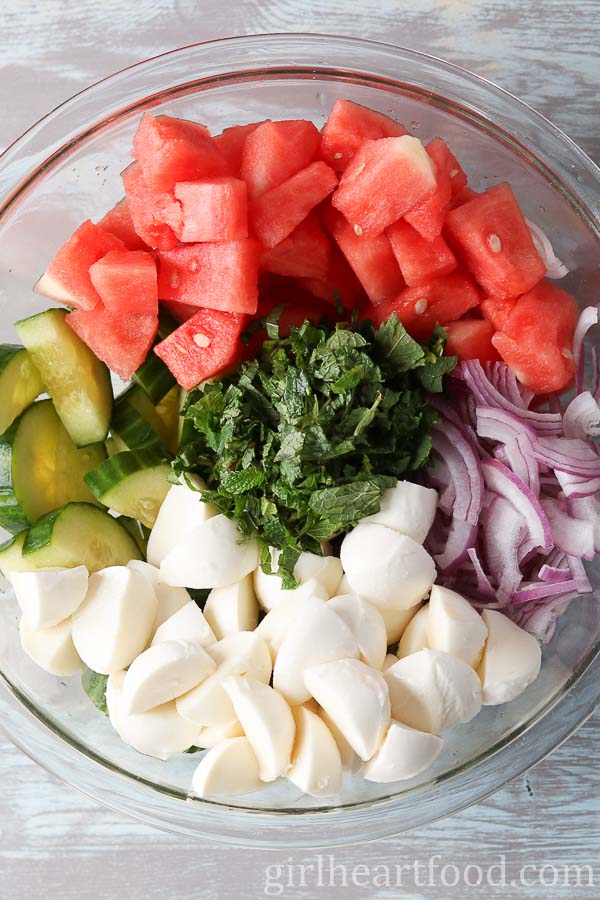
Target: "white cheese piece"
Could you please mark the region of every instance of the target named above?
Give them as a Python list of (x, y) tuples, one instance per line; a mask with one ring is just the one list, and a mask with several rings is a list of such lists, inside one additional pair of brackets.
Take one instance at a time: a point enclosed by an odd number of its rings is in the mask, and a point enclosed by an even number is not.
[(397, 651), (397, 656), (401, 659), (429, 647), (428, 636), (429, 604), (426, 604), (418, 610), (406, 627), (401, 637)]
[(396, 644), (400, 639), (409, 624), (418, 611), (420, 607), (416, 605), (406, 610), (378, 606), (378, 610), (384, 622), (386, 630), (388, 645)]
[(81, 660), (73, 644), (71, 619), (67, 619), (54, 626), (48, 628), (33, 630), (25, 617), (21, 617), (19, 628), (21, 644), (24, 651), (36, 664), (49, 673), (56, 675), (66, 676), (74, 674), (81, 669)]
[(385, 672), (389, 668), (396, 662), (398, 661), (398, 657), (392, 653), (387, 653), (385, 657), (384, 662), (382, 667), (382, 671)]
[(171, 585), (201, 589), (222, 587), (240, 580), (255, 569), (258, 564), (258, 544), (255, 539), (243, 540), (235, 522), (221, 513), (210, 518), (203, 524), (193, 529), (172, 548), (163, 560), (160, 568), (162, 581)]
[(457, 724), (470, 721), (481, 710), (481, 686), (478, 676), (466, 662), (440, 651), (425, 649), (399, 660), (383, 674), (389, 689), (393, 718), (401, 723), (422, 731), (436, 734)]
[(349, 628), (355, 637), (359, 650), (361, 659), (367, 664), (376, 669), (381, 669), (386, 655), (387, 645), (387, 637), (385, 625), (378, 609), (367, 601), (360, 598), (355, 595), (348, 594), (333, 597), (328, 604), (336, 612)]
[(216, 670), (216, 664), (211, 656), (202, 648), (187, 641), (172, 640), (162, 642), (150, 647), (139, 655), (132, 663), (127, 672), (124, 683), (122, 699), (122, 708), (127, 713), (141, 713), (181, 696), (203, 681)]
[(396, 485), (383, 493), (379, 512), (362, 519), (362, 523), (371, 523), (383, 525), (411, 537), (419, 544), (423, 543), (433, 524), (437, 509), (438, 499), (437, 491), (408, 481), (398, 481)]
[(305, 674), (305, 681), (310, 693), (328, 714), (354, 750), (362, 760), (369, 760), (379, 747), (390, 721), (390, 699), (387, 685), (382, 674), (356, 659), (343, 659), (307, 668)]
[(361, 769), (362, 765), (362, 761), (358, 755), (353, 749), (338, 727), (325, 710), (319, 707), (319, 715), (327, 726), (335, 740), (340, 756), (343, 770), (346, 770), (352, 774), (358, 773)]
[(482, 617), (488, 631), (487, 641), (478, 671), (482, 686), (483, 705), (495, 705), (508, 702), (518, 696), (531, 683), (538, 677), (541, 664), (541, 651), (539, 643), (534, 636), (526, 632), (503, 614), (495, 610), (483, 610)]
[(344, 537), (341, 547), (341, 559), (345, 573), (354, 593), (378, 606), (407, 609), (419, 603), (430, 590), (436, 576), (435, 564), (430, 556), (422, 546), (409, 537), (382, 525), (360, 523)]
[(293, 708), (296, 732), (291, 765), (286, 777), (305, 793), (314, 796), (331, 796), (340, 792), (342, 774), (342, 764), (339, 750), (331, 732), (320, 717), (305, 707), (299, 706)]
[(356, 593), (352, 588), (350, 584), (346, 575), (344, 574), (342, 578), (338, 587), (338, 594), (342, 595)]
[(264, 787), (264, 783), (260, 780), (258, 760), (247, 737), (234, 737), (222, 741), (211, 749), (203, 758), (195, 770), (192, 780), (193, 793), (201, 798), (231, 795), (235, 796), (251, 792)]
[(433, 734), (417, 730), (392, 720), (380, 750), (364, 765), (364, 776), (366, 780), (379, 783), (389, 783), (411, 778), (428, 768), (440, 754), (443, 744), (443, 739)]
[(30, 629), (34, 630), (50, 628), (69, 618), (81, 605), (86, 595), (88, 584), (88, 570), (84, 565), (72, 568), (60, 569), (44, 569), (28, 572), (12, 572), (10, 579), (17, 601)]
[(339, 586), (343, 573), (342, 565), (340, 559), (332, 555), (320, 555), (307, 552), (302, 552), (299, 557), (294, 567), (294, 576), (302, 583), (315, 578), (324, 588), (329, 598), (334, 596), (338, 591)]
[(260, 781), (269, 782), (286, 774), (289, 769), (295, 734), (294, 718), (287, 702), (278, 692), (268, 685), (249, 677), (230, 676), (224, 680), (223, 687), (227, 693), (247, 737), (258, 760)]
[(83, 662), (94, 671), (101, 674), (109, 674), (129, 666), (148, 644), (152, 635), (157, 609), (157, 599), (150, 582), (140, 572), (125, 566), (113, 566), (99, 571), (90, 577), (85, 600), (74, 615), (72, 633), (75, 646)]
[(157, 629), (152, 640), (152, 646), (163, 641), (178, 640), (184, 640), (196, 644), (201, 647), (208, 647), (216, 642), (216, 638), (201, 609), (193, 600), (189, 600), (186, 604), (164, 621)]
[(328, 598), (323, 588), (317, 581), (312, 580), (294, 590), (287, 592), (288, 596), (265, 616), (259, 624), (256, 631), (267, 643), (274, 663), (284, 637), (296, 616), (305, 614), (312, 608), (322, 609), (322, 602)]
[(153, 587), (156, 595), (158, 604), (154, 627), (158, 628), (175, 613), (191, 601), (189, 593), (182, 587), (173, 587), (162, 582), (160, 578), (160, 570), (156, 567), (140, 560), (131, 560), (127, 565), (131, 568), (138, 570), (149, 580)]
[(443, 651), (464, 661), (476, 669), (480, 661), (487, 635), (487, 628), (481, 616), (466, 599), (459, 594), (444, 587), (434, 585), (431, 590), (427, 628), (428, 646), (432, 649)]
[[(294, 568), (294, 576), (301, 583), (294, 591), (299, 596), (313, 591), (312, 587), (307, 589), (306, 585), (319, 584), (319, 595), (324, 594), (323, 599), (328, 599), (337, 593), (343, 572), (340, 560), (336, 557), (328, 555), (322, 556), (306, 552), (301, 554)], [(274, 609), (289, 597), (292, 591), (283, 589), (281, 577), (277, 574), (267, 575), (259, 564), (254, 573), (254, 587), (257, 598), (261, 606), (267, 611)], [(271, 547), (270, 551), (272, 571), (276, 574), (278, 566), (279, 551)]]
[(349, 628), (327, 603), (321, 601), (320, 605), (313, 603), (293, 620), (293, 626), (286, 631), (277, 654), (273, 674), (273, 685), (291, 704), (300, 704), (308, 700), (312, 694), (305, 683), (305, 670), (320, 663), (347, 658), (358, 658), (360, 652), (354, 636)]
[(147, 548), (147, 558), (149, 563), (158, 567), (169, 552), (185, 539), (191, 531), (218, 513), (217, 508), (211, 504), (204, 503), (201, 498), (201, 490), (207, 486), (202, 480), (193, 476), (188, 476), (189, 480), (197, 486), (200, 490), (194, 490), (185, 483), (171, 486), (160, 508), (149, 538)]
[(243, 729), (238, 719), (234, 718), (232, 720), (215, 725), (200, 728), (200, 730), (194, 742), (195, 746), (208, 749), (213, 748), (223, 741), (227, 739), (243, 736)]
[(239, 581), (227, 586), (213, 589), (207, 599), (204, 609), (204, 615), (219, 641), (228, 635), (242, 631), (253, 631), (257, 625), (259, 608), (253, 586), (253, 576), (249, 574)]

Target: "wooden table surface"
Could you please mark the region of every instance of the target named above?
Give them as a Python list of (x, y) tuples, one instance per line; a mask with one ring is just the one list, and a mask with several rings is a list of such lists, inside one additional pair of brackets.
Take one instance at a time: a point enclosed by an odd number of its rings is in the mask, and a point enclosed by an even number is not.
[[(295, 865), (316, 863), (317, 854), (241, 850), (180, 839), (129, 821), (57, 782), (5, 740), (0, 739), (0, 899), (55, 900), (192, 900), (196, 898), (339, 897), (481, 898), (486, 897), (600, 897), (600, 791), (599, 760), (600, 718), (597, 714), (545, 762), (486, 801), (450, 819), (398, 838), (335, 851), (333, 861), (346, 867), (347, 888), (340, 869), (332, 887), (324, 876), (320, 886), (307, 868), (305, 887)], [(377, 0), (368, 3), (350, 0), (158, 0), (0, 0), (0, 149), (56, 104), (97, 79), (136, 61), (191, 42), (244, 33), (299, 31), (351, 34), (405, 45), (449, 59), (491, 79), (525, 99), (559, 125), (596, 160), (600, 162), (600, 8), (598, 0)], [(564, 866), (595, 866), (592, 887), (587, 869), (568, 870)], [(482, 885), (468, 886), (480, 877), (469, 865), (482, 866)], [(505, 886), (493, 888), (505, 867)], [(404, 866), (398, 888), (394, 866)], [(330, 852), (324, 851), (322, 862), (328, 872)]]

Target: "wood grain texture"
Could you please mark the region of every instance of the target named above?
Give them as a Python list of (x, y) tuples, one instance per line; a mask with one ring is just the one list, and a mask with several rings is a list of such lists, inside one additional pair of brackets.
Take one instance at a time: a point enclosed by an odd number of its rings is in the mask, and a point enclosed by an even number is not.
[[(551, 118), (598, 161), (600, 157), (600, 85), (598, 0), (411, 0), (380, 0), (366, 5), (363, 0), (143, 0), (136, 1), (2, 0), (0, 7), (0, 149), (45, 112), (90, 83), (126, 65), (181, 45), (228, 35), (274, 31), (307, 31), (351, 34), (413, 47), (451, 60), (498, 82)], [(0, 899), (39, 898), (46, 900), (164, 900), (234, 900), (266, 896), (268, 866), (315, 864), (315, 854), (282, 854), (235, 849), (178, 839), (129, 821), (63, 786), (4, 740), (0, 741)], [(596, 716), (545, 762), (489, 799), (447, 820), (396, 839), (334, 851), (335, 863), (348, 866), (411, 865), (440, 853), (439, 865), (493, 865), (504, 855), (508, 880), (514, 879), (523, 865), (595, 865), (595, 887), (533, 885), (454, 887), (405, 872), (402, 887), (318, 886), (308, 872), (304, 888), (295, 872), (293, 885), (285, 886), (289, 871), (281, 870), (282, 897), (340, 897), (475, 898), (597, 897), (600, 892), (600, 788), (599, 761), (600, 717)]]

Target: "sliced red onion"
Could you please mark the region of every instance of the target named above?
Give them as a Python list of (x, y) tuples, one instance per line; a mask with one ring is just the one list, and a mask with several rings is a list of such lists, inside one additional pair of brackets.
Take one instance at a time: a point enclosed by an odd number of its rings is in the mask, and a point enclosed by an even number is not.
[(536, 436), (535, 430), (525, 423), (516, 415), (504, 409), (498, 409), (497, 407), (483, 406), (477, 405), (476, 410), (476, 432), (479, 437), (505, 443), (519, 437), (524, 432), (534, 440)]
[(445, 420), (443, 428), (434, 428), (432, 432), (432, 441), (433, 447), (443, 458), (448, 468), (456, 490), (456, 497), (453, 513), (456, 518), (476, 526), (481, 511), (483, 496), (483, 481), (480, 461), (472, 446), (459, 429), (452, 425), (449, 421)]
[(473, 546), (467, 549), (467, 553), (477, 580), (477, 590), (480, 595), (493, 600), (495, 596), (495, 591), (491, 584), (489, 579), (484, 570), (476, 550)]
[(592, 560), (595, 554), (593, 526), (587, 521), (571, 517), (568, 513), (566, 503), (552, 498), (542, 498), (541, 503), (550, 525), (554, 544), (563, 551), (570, 556)]
[(558, 280), (564, 277), (569, 273), (569, 269), (555, 254), (549, 239), (543, 230), (536, 224), (529, 219), (525, 219), (531, 234), (532, 239), (546, 267), (546, 271), (547, 277), (553, 280)]
[(578, 596), (576, 590), (553, 598), (547, 598), (545, 602), (539, 605), (525, 606), (512, 606), (509, 611), (512, 619), (523, 628), (532, 634), (539, 640), (547, 644), (552, 638), (555, 632), (558, 619), (566, 610), (574, 598)]
[(593, 589), (587, 575), (583, 564), (580, 559), (575, 556), (568, 556), (569, 567), (576, 585), (577, 592), (580, 594), (585, 594), (592, 593)]
[(574, 475), (564, 472), (557, 468), (555, 471), (556, 477), (566, 497), (575, 499), (588, 497), (600, 492), (600, 477), (591, 477)]
[(574, 497), (568, 499), (567, 506), (570, 514), (576, 518), (586, 521), (592, 525), (594, 536), (594, 545), (596, 553), (600, 553), (600, 505), (597, 496), (588, 496), (579, 498)]
[(537, 460), (551, 467), (555, 472), (560, 471), (572, 475), (585, 478), (600, 477), (600, 457), (592, 445), (588, 442), (577, 439), (561, 438), (540, 438), (532, 442), (532, 452)]
[(572, 572), (568, 569), (564, 569), (551, 566), (544, 564), (539, 571), (538, 576), (541, 581), (552, 583), (558, 583), (567, 581), (571, 578)]
[(600, 436), (600, 406), (590, 391), (583, 391), (571, 401), (564, 412), (563, 421), (563, 430), (566, 437), (584, 439), (590, 436)]
[(433, 556), (436, 564), (442, 573), (450, 573), (458, 569), (467, 557), (468, 549), (473, 546), (477, 535), (477, 526), (453, 517), (444, 551)]
[(532, 540), (541, 548), (548, 549), (552, 548), (552, 535), (548, 521), (538, 499), (528, 486), (507, 467), (498, 461), (489, 459), (481, 462), (481, 468), (486, 485), (489, 489), (508, 500), (523, 517), (525, 521)]
[(557, 584), (541, 583), (523, 584), (519, 590), (515, 593), (512, 599), (512, 604), (519, 605), (535, 601), (544, 600), (550, 597), (563, 594), (567, 591), (577, 590), (577, 582), (573, 579)]
[[(527, 524), (525, 520), (509, 501), (497, 495), (484, 514), (481, 525), (483, 545), (488, 571), (498, 585), (498, 602), (507, 604), (523, 580), (518, 558), (518, 551), (527, 532)], [(502, 540), (498, 539), (502, 534)]]
[(575, 329), (573, 340), (573, 355), (577, 366), (581, 357), (585, 337), (590, 328), (597, 324), (599, 320), (599, 311), (597, 306), (589, 306), (582, 311)]
[(591, 349), (592, 365), (592, 379), (590, 389), (597, 402), (599, 401), (598, 393), (600, 392), (600, 356), (598, 346), (594, 345)]

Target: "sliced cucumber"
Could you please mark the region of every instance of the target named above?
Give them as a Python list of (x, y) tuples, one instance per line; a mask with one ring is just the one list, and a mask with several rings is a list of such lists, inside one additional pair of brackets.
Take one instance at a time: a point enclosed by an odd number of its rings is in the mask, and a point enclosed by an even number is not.
[(171, 467), (158, 450), (152, 448), (118, 453), (103, 462), (85, 476), (85, 480), (95, 497), (108, 507), (124, 515), (137, 520), (148, 527), (153, 527), (159, 510), (170, 487), (168, 477), (171, 472)]
[(169, 392), (175, 383), (175, 378), (159, 357), (151, 351), (144, 362), (136, 371), (133, 375), (133, 380), (142, 388), (153, 404), (158, 404)]
[(4, 559), (0, 551), (0, 568), (8, 567), (8, 571), (30, 571), (41, 568), (56, 567), (69, 568), (84, 564), (91, 573), (111, 565), (124, 565), (132, 559), (141, 559), (141, 554), (135, 540), (119, 522), (107, 512), (89, 503), (69, 503), (61, 509), (48, 514), (29, 529), (24, 538), (21, 559), (16, 559), (16, 550), (6, 549)]
[(181, 390), (176, 383), (156, 406), (156, 411), (164, 425), (166, 433), (164, 440), (166, 446), (169, 451), (174, 454), (178, 451), (179, 443), (180, 419), (181, 399)]
[(71, 439), (55, 410), (51, 400), (40, 400), (26, 409), (0, 438), (0, 524), (13, 534), (25, 528), (47, 513), (72, 501), (97, 502), (84, 480), (84, 475), (104, 460), (106, 453), (103, 442), (78, 449)]
[(166, 437), (166, 428), (149, 398), (139, 386), (133, 385), (125, 391), (116, 399), (110, 428), (112, 436), (119, 451), (127, 449), (132, 450), (160, 446)]
[(159, 307), (158, 324), (158, 337), (162, 339), (167, 337), (178, 328), (180, 323), (162, 306)]
[(25, 348), (18, 345), (0, 344), (0, 433), (4, 433), (8, 429), (15, 419), (45, 389), (40, 375), (33, 363), (31, 357)]
[(14, 537), (5, 542), (0, 545), (0, 570), (6, 578), (12, 571), (23, 571), (22, 556), (23, 547), (26, 535), (26, 531), (22, 531)]
[(124, 515), (120, 515), (116, 517), (118, 522), (126, 529), (136, 542), (144, 558), (146, 557), (147, 549), (147, 543), (149, 535), (149, 529), (144, 526), (138, 521)]
[(104, 440), (107, 436), (112, 407), (112, 392), (109, 371), (66, 323), (67, 311), (59, 309), (49, 309), (44, 312), (16, 323), (16, 328), (23, 343), (29, 352), (62, 421), (76, 445), (85, 446)]

